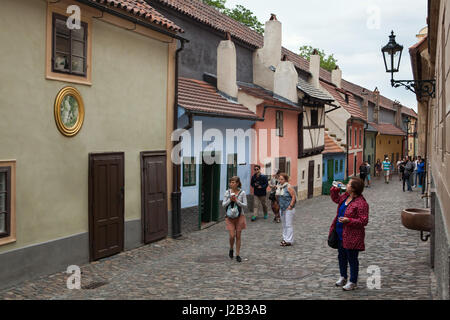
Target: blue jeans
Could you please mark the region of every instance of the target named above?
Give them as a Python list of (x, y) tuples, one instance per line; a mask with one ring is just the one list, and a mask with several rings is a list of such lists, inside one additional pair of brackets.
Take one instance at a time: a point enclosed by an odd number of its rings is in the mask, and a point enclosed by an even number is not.
[(403, 176), (403, 191), (405, 191), (405, 181), (407, 184), (408, 191), (412, 191), (410, 180), (410, 176)]
[(347, 271), (348, 263), (350, 266), (350, 282), (355, 283), (356, 285), (358, 278), (359, 266), (359, 262), (358, 258), (359, 250), (355, 250), (347, 249), (343, 248), (341, 239), (339, 240), (338, 247), (338, 257), (339, 263), (340, 275), (348, 280)]

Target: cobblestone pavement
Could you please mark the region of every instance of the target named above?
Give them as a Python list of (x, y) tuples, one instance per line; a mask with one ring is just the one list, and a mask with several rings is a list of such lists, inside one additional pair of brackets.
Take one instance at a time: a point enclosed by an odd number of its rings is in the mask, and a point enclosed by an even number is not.
[[(388, 186), (380, 180), (364, 193), (370, 207), (369, 224), (366, 230), (366, 251), (360, 254), (360, 271), (359, 288), (351, 292), (345, 292), (333, 286), (339, 275), (336, 250), (327, 247), (328, 228), (336, 212), (336, 206), (326, 195), (298, 203), (294, 220), (295, 244), (291, 247), (280, 247), (281, 225), (261, 218), (254, 222), (247, 221), (248, 228), (243, 233), (242, 264), (228, 258), (228, 235), (223, 221), (207, 229), (185, 235), (183, 240), (166, 239), (101, 261), (82, 266), (82, 288), (100, 280), (107, 283), (95, 289), (66, 290), (67, 275), (63, 272), (20, 284), (16, 287), (0, 292), (0, 299), (231, 299), (320, 299), (432, 299), (432, 279), (429, 266), (429, 242), (421, 242), (419, 232), (408, 230), (401, 225), (400, 213), (403, 208), (424, 207), (418, 191), (403, 193), (396, 176)], [(381, 289), (367, 289), (367, 267), (375, 265), (381, 269)]]

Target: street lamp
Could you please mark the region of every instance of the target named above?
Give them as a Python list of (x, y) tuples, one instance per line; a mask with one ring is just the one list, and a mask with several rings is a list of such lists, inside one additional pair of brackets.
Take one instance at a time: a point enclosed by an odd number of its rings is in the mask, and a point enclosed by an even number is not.
[(402, 86), (418, 95), (419, 99), (424, 96), (434, 97), (435, 93), (435, 80), (394, 80), (394, 73), (399, 71), (401, 59), (403, 48), (403, 46), (396, 43), (395, 38), (396, 37), (393, 31), (389, 37), (389, 42), (381, 49), (383, 56), (385, 67), (387, 73), (391, 73), (391, 83), (392, 87), (398, 87)]
[(406, 139), (406, 155), (409, 156), (409, 133), (411, 124), (411, 120), (408, 118), (407, 118), (403, 120), (403, 121), (406, 127), (407, 132)]

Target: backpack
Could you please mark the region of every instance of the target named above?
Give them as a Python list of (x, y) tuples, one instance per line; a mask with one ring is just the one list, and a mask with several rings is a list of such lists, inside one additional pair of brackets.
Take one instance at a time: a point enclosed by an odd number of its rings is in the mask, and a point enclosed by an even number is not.
[[(240, 217), (242, 210), (242, 208), (234, 202), (232, 202), (226, 206), (226, 216), (231, 219), (235, 219)], [(236, 196), (237, 199), (240, 194), (241, 194), (241, 191), (239, 191), (239, 192)]]

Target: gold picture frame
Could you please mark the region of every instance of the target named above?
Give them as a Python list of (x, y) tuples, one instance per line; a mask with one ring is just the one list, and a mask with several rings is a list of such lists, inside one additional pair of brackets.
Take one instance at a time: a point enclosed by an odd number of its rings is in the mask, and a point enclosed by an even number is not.
[(80, 92), (76, 88), (68, 86), (60, 90), (56, 97), (54, 107), (54, 114), (56, 125), (58, 129), (64, 136), (71, 137), (76, 135), (80, 130), (83, 124), (84, 120), (84, 104)]

